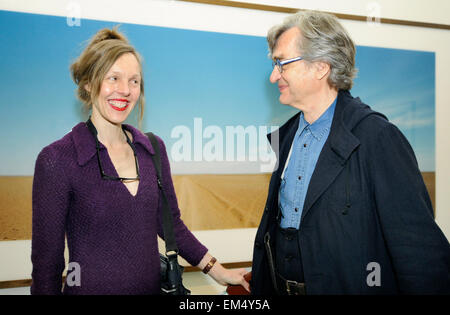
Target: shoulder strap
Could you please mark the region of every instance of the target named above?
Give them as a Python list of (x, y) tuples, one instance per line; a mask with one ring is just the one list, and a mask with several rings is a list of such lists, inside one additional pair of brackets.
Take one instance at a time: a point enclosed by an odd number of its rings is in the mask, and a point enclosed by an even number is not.
[(162, 205), (163, 230), (165, 243), (166, 247), (166, 255), (167, 257), (179, 254), (178, 253), (178, 249), (175, 238), (173, 227), (173, 219), (169, 204), (165, 193), (162, 184), (161, 165), (161, 161), (160, 150), (158, 142), (154, 134), (150, 132), (146, 133), (146, 134), (151, 142), (153, 148), (155, 152), (155, 154), (151, 156), (156, 170), (158, 187), (161, 193), (162, 199), (163, 204)]

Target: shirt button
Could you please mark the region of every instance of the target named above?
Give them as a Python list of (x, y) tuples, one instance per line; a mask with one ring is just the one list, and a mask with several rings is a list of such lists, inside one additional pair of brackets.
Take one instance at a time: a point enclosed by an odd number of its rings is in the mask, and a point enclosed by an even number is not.
[(306, 143), (302, 146), (306, 147), (308, 145)]
[(298, 208), (293, 209), (296, 211), (294, 212), (298, 212)]
[(298, 180), (301, 180), (303, 178), (300, 176), (298, 176)]

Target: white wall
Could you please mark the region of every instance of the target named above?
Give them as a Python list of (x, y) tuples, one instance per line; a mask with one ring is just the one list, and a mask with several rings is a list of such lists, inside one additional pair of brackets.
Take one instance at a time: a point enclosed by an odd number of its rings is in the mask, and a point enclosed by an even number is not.
[[(46, 0), (37, 1), (15, 0), (1, 0), (0, 9), (32, 13), (66, 16), (71, 14), (75, 8), (80, 10), (81, 22), (83, 18), (141, 24), (211, 31), (249, 35), (264, 36), (270, 26), (281, 21), (287, 14), (180, 2), (172, 0), (136, 0), (120, 1), (104, 0), (90, 1), (86, 0), (78, 1)], [(436, 51), (436, 221), (450, 240), (450, 142), (448, 138), (450, 131), (450, 95), (447, 91), (450, 86), (450, 31), (391, 25), (376, 25), (363, 22), (349, 21), (341, 21), (358, 45), (432, 51)], [(251, 2), (298, 8), (318, 9), (326, 11), (360, 15), (375, 15), (377, 8), (382, 17), (445, 24), (450, 24), (450, 0), (401, 0), (391, 1), (387, 0), (373, 1), (347, 0), (334, 1), (330, 0), (301, 1), (287, 0), (245, 0)], [(255, 229), (243, 229), (238, 231), (204, 231), (195, 233), (201, 241), (207, 243), (213, 254), (219, 257), (223, 262), (250, 261), (251, 257)], [(30, 278), (31, 265), (29, 261), (31, 245), (30, 241), (2, 241), (0, 245), (0, 281)], [(234, 242), (240, 246), (232, 246), (229, 242)], [(225, 238), (228, 243), (222, 243)], [(239, 247), (239, 252), (234, 250)]]
[(426, 1), (422, 0), (358, 0), (341, 0), (337, 1), (325, 0), (317, 0), (313, 1), (307, 0), (236, 0), (236, 2), (243, 2), (302, 9), (312, 9), (337, 13), (358, 15), (365, 16), (371, 16), (378, 10), (381, 17), (385, 18), (443, 24), (450, 24), (450, 2), (447, 0), (430, 0)]

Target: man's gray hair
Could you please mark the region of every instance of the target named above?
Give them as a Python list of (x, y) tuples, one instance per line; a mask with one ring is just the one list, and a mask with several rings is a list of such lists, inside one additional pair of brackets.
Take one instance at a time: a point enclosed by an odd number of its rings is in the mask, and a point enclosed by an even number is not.
[[(284, 32), (293, 27), (297, 27), (301, 32), (301, 37), (298, 42), (299, 48), (299, 52), (304, 60), (308, 62), (320, 61), (328, 63), (331, 68), (331, 72), (328, 81), (330, 85), (336, 87), (337, 89), (350, 90), (357, 72), (355, 65), (355, 59), (356, 49), (354, 44), (347, 32), (339, 22), (335, 16), (323, 12), (306, 10), (299, 12), (286, 18), (281, 24), (273, 26), (268, 32), (267, 39), (269, 46), (269, 55), (272, 59), (272, 54), (278, 39)], [(297, 56), (288, 56), (291, 58)]]

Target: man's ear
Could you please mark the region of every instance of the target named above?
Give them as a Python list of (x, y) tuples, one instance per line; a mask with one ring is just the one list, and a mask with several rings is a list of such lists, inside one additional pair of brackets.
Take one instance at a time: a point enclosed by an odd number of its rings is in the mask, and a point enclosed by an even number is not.
[(322, 80), (327, 77), (331, 70), (331, 65), (325, 62), (319, 61), (315, 63), (316, 71), (316, 77), (318, 80)]

